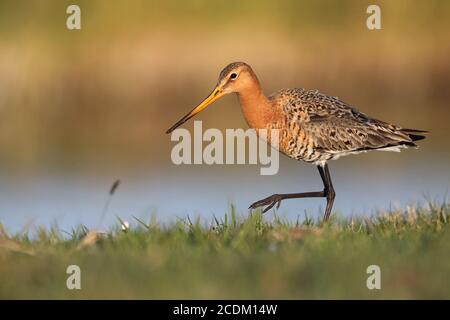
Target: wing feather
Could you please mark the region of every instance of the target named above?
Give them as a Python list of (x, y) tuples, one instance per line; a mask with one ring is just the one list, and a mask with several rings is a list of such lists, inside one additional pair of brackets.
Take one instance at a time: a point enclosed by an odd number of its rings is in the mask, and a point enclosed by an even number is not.
[(315, 90), (293, 89), (288, 89), (285, 95), (290, 97), (284, 105), (284, 109), (292, 121), (296, 121), (305, 133), (314, 139), (316, 148), (332, 153), (349, 152), (353, 152), (402, 146), (416, 146), (413, 141), (425, 138), (420, 134), (420, 138), (413, 139), (418, 133), (422, 133), (423, 131), (411, 129), (402, 129), (401, 127), (378, 120), (370, 117), (344, 102), (338, 98), (325, 95)]

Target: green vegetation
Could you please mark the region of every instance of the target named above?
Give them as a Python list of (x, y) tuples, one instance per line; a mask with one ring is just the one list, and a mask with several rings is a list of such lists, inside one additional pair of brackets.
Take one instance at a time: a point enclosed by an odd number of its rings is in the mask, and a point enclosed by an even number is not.
[[(155, 221), (148, 223), (136, 219), (130, 229), (122, 230), (120, 218), (117, 226), (103, 235), (80, 227), (67, 234), (54, 227), (49, 230), (39, 229), (35, 232), (11, 236), (0, 226), (0, 298), (148, 298), (152, 299), (177, 298), (285, 298), (289, 299), (342, 298), (450, 298), (448, 279), (450, 268), (450, 251), (449, 204), (438, 205), (430, 203), (424, 206), (382, 213), (369, 218), (334, 218), (326, 227), (308, 217), (299, 222), (283, 220), (276, 216), (255, 213), (245, 218), (239, 217), (233, 210), (222, 218), (216, 218), (209, 224), (187, 218), (168, 225), (160, 225)], [(81, 290), (67, 290), (66, 285), (66, 267), (73, 264), (81, 267)], [(381, 267), (381, 290), (367, 290), (367, 267), (374, 264)]]

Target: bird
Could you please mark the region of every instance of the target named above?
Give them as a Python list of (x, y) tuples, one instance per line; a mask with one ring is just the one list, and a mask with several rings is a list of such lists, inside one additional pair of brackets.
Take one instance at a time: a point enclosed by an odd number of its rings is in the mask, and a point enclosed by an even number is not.
[[(278, 210), (282, 200), (300, 198), (325, 198), (327, 202), (322, 222), (328, 222), (336, 195), (331, 178), (328, 162), (347, 155), (352, 155), (374, 150), (393, 151), (399, 151), (404, 148), (419, 148), (415, 142), (425, 138), (428, 131), (406, 128), (370, 117), (337, 97), (327, 95), (315, 90), (300, 88), (294, 88), (282, 89), (268, 96), (263, 93), (260, 82), (250, 65), (244, 62), (234, 62), (227, 65), (220, 73), (216, 86), (209, 96), (165, 132), (170, 133), (220, 98), (225, 95), (233, 93), (237, 94), (247, 124), (254, 129), (278, 130), (279, 140), (276, 149), (283, 154), (291, 158), (315, 165), (319, 172), (323, 185), (323, 191), (280, 194), (274, 194), (251, 204), (249, 209), (263, 208), (262, 213), (266, 212), (275, 206)], [(275, 141), (268, 141), (273, 147)]]

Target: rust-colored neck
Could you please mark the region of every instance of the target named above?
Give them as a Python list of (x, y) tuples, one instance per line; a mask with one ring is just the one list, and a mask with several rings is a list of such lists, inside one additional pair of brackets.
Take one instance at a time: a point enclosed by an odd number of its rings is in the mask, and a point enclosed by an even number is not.
[(264, 94), (261, 89), (260, 84), (258, 80), (255, 75), (254, 81), (238, 92), (239, 100), (246, 120), (249, 126), (256, 129), (266, 128), (269, 123), (272, 119), (274, 110), (273, 110), (269, 100)]

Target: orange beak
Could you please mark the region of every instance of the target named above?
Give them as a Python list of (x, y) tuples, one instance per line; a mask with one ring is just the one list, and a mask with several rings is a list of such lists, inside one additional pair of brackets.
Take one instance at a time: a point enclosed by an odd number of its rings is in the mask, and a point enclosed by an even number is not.
[(221, 97), (226, 94), (217, 86), (209, 96), (205, 99), (196, 107), (190, 112), (173, 125), (173, 126), (166, 131), (167, 135), (173, 131), (180, 126), (190, 119), (203, 110), (208, 106)]

